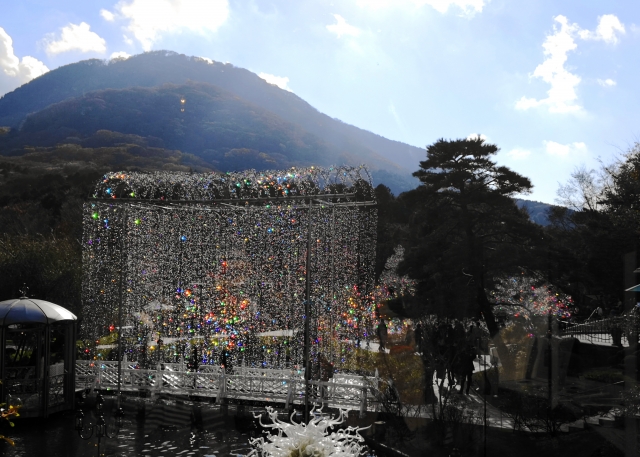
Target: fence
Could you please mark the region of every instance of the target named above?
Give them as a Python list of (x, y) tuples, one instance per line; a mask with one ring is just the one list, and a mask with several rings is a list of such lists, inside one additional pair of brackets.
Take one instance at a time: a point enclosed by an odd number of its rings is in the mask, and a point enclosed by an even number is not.
[[(182, 364), (158, 364), (156, 369), (139, 369), (129, 362), (122, 362), (120, 390), (126, 392), (148, 392), (152, 394), (186, 395), (222, 399), (249, 400), (276, 403), (284, 403), (287, 408), (295, 404), (304, 404), (304, 370), (281, 370), (240, 367), (234, 368), (233, 375), (216, 366), (204, 366), (197, 372), (183, 371)], [(328, 381), (310, 381), (311, 402), (325, 404), (329, 406), (360, 410), (361, 414), (372, 408), (376, 408), (376, 399), (379, 386), (379, 379), (377, 373), (371, 378), (360, 376), (337, 374)], [(108, 361), (91, 361), (77, 360), (76, 365), (76, 390), (115, 390), (118, 386), (118, 362)]]
[(586, 322), (578, 324), (567, 323), (565, 328), (561, 329), (561, 335), (572, 336), (589, 343), (605, 345), (629, 346), (629, 341), (638, 341), (639, 316), (632, 314), (597, 320), (590, 320)]

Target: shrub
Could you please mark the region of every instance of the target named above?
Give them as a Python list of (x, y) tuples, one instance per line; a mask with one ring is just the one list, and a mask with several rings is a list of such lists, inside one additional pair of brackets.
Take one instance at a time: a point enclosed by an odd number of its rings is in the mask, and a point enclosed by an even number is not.
[(548, 398), (511, 391), (504, 393), (502, 400), (502, 408), (504, 413), (513, 420), (514, 426), (514, 430), (530, 432), (542, 432), (555, 436), (560, 430), (561, 425), (570, 423), (576, 420), (580, 417), (580, 411), (575, 410), (568, 404), (560, 403), (551, 409)]
[(619, 370), (608, 368), (600, 368), (594, 369), (588, 371), (583, 374), (583, 378), (591, 380), (611, 384), (623, 381), (624, 379), (623, 373)]

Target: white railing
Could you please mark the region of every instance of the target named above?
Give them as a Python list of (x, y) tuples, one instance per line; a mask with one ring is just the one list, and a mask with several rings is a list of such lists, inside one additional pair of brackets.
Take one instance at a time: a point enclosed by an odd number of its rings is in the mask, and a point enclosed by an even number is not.
[[(124, 361), (121, 368), (122, 377), (120, 387), (122, 391), (141, 391), (159, 394), (190, 395), (220, 399), (252, 400), (284, 403), (287, 408), (295, 403), (300, 404), (304, 402), (305, 390), (304, 370), (292, 369), (277, 370), (242, 367), (234, 368), (233, 374), (228, 374), (218, 366), (204, 366), (197, 372), (181, 371), (182, 364), (158, 364), (155, 369), (137, 369), (134, 364)], [(361, 376), (337, 374), (328, 381), (310, 381), (309, 388), (312, 402), (325, 404), (332, 407), (357, 408), (363, 414), (371, 407), (375, 407), (375, 394), (380, 386), (377, 373), (369, 379)], [(98, 362), (80, 360), (76, 361), (76, 389), (115, 390), (118, 386), (118, 362), (108, 361)]]

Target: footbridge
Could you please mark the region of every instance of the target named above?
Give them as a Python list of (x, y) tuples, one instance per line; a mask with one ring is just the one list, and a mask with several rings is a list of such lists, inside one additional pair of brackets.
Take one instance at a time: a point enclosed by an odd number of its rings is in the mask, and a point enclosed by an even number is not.
[(597, 320), (587, 320), (586, 322), (575, 324), (570, 323), (565, 325), (561, 330), (561, 335), (574, 337), (585, 343), (608, 346), (629, 347), (629, 342), (638, 341), (638, 333), (640, 329), (640, 321), (639, 316), (635, 314), (618, 316)]
[[(217, 403), (223, 400), (242, 400), (284, 404), (286, 408), (304, 404), (305, 388), (304, 369), (269, 369), (249, 367), (234, 367), (232, 373), (227, 373), (222, 367), (211, 365), (202, 366), (197, 372), (184, 370), (184, 365), (179, 363), (158, 363), (154, 369), (141, 369), (131, 362), (122, 362), (120, 388), (122, 392), (146, 393), (151, 395), (188, 396), (215, 398)], [(335, 407), (359, 410), (362, 415), (369, 410), (377, 410), (378, 404), (380, 381), (377, 372), (371, 377), (336, 373), (329, 381), (310, 380), (310, 402)], [(77, 360), (76, 365), (76, 390), (101, 390), (114, 391), (118, 389), (118, 379), (119, 365), (117, 361), (93, 361)]]

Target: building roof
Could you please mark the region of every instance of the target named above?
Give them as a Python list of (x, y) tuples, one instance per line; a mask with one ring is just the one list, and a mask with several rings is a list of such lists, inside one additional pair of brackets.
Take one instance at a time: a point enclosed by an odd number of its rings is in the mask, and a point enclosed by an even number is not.
[(0, 302), (0, 328), (14, 324), (24, 324), (31, 323), (50, 324), (62, 321), (74, 321), (78, 318), (72, 313), (66, 309), (58, 305), (42, 300), (23, 297), (16, 299), (8, 300)]

